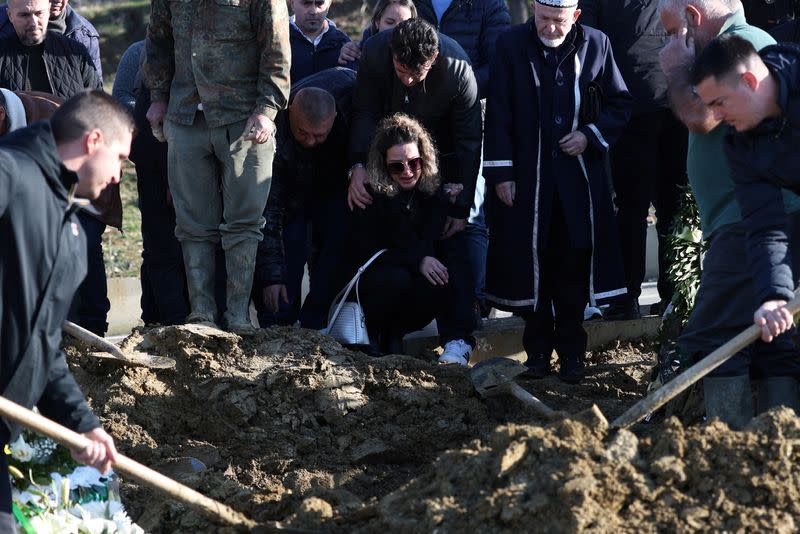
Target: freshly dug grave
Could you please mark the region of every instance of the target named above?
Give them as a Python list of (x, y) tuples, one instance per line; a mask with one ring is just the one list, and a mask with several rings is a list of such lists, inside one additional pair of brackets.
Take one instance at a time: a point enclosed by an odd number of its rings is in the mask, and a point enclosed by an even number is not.
[[(157, 371), (121, 367), (81, 355), (78, 348), (69, 349), (71, 366), (94, 408), (124, 453), (238, 509), (256, 520), (275, 520), (314, 531), (423, 531), (458, 532), (479, 527), (481, 532), (654, 530), (794, 528), (798, 472), (792, 447), (800, 435), (795, 419), (782, 411), (758, 422), (758, 432), (734, 433), (722, 425), (684, 429), (677, 421), (637, 428), (641, 442), (627, 432), (616, 446), (601, 417), (589, 410), (572, 419), (542, 427), (543, 422), (511, 398), (480, 399), (474, 392), (465, 368), (436, 365), (431, 358), (396, 356), (376, 359), (346, 349), (313, 331), (271, 328), (247, 339), (198, 326), (161, 328), (133, 336), (125, 343), (177, 359), (176, 371)], [(652, 344), (614, 346), (589, 355), (588, 378), (582, 386), (568, 386), (554, 377), (520, 383), (555, 409), (576, 413), (596, 404), (609, 419), (621, 413), (645, 392), (648, 370), (655, 360)], [(143, 487), (128, 483), (122, 489), (130, 515), (151, 532), (206, 532), (218, 528), (178, 503), (167, 503)]]

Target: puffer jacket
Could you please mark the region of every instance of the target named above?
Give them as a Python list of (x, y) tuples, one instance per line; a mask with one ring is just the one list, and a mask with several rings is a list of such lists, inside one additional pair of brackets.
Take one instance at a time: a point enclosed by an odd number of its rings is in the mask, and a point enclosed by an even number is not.
[(337, 67), (340, 50), (345, 43), (350, 42), (350, 38), (343, 32), (337, 28), (333, 22), (329, 20), (329, 28), (320, 41), (316, 46), (305, 37), (295, 24), (290, 24), (290, 39), (292, 55), (290, 77), (292, 86), (311, 75), (326, 69)]
[[(85, 90), (102, 89), (102, 81), (94, 67), (85, 47), (81, 44), (62, 35), (48, 32), (44, 45), (43, 55), (50, 85), (55, 96), (65, 99)], [(27, 50), (15, 34), (0, 41), (0, 87), (18, 91), (25, 89), (27, 62)]]
[[(77, 181), (77, 176), (61, 164), (49, 123), (39, 122), (29, 127), (16, 131), (0, 140), (0, 287), (0, 391), (3, 397), (29, 408), (37, 406), (43, 415), (78, 432), (86, 432), (99, 426), (99, 421), (91, 412), (59, 348), (62, 337), (62, 328), (77, 288), (84, 278), (87, 268), (85, 235), (70, 203), (69, 190)], [(19, 434), (19, 426), (2, 420), (0, 424), (0, 443), (7, 443)]]
[[(65, 36), (78, 42), (85, 46), (91, 58), (93, 64), (100, 77), (102, 78), (102, 71), (99, 47), (99, 34), (93, 25), (86, 19), (79, 14), (68, 4), (65, 9), (66, 13), (65, 21), (66, 23)], [(8, 16), (5, 4), (0, 7), (0, 40), (16, 34)]]
[(441, 20), (437, 19), (431, 0), (415, 0), (418, 16), (436, 27), (441, 33), (453, 39), (462, 47), (469, 57), (477, 81), (480, 98), (485, 98), (489, 81), (489, 66), (494, 54), (497, 37), (510, 27), (510, 18), (507, 6), (503, 0), (454, 0), (443, 14)]
[(800, 249), (793, 250), (789, 243), (787, 219), (783, 198), (782, 187), (800, 195), (800, 154), (797, 149), (800, 144), (800, 45), (782, 43), (763, 48), (759, 53), (769, 69), (771, 75), (779, 84), (778, 104), (783, 112), (781, 117), (765, 119), (753, 129), (745, 132), (737, 132), (730, 127), (725, 142), (725, 149), (744, 223), (747, 229), (747, 243), (748, 257), (760, 302), (778, 299), (788, 300), (792, 298), (798, 273), (792, 273), (792, 254), (800, 254)]

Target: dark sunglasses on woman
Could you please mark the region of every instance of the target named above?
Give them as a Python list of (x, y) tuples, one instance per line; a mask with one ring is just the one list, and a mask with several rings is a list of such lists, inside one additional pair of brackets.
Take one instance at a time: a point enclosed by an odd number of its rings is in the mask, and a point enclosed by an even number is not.
[(388, 172), (393, 175), (399, 175), (405, 172), (407, 168), (411, 173), (415, 173), (421, 170), (422, 162), (422, 157), (416, 157), (405, 162), (397, 161), (387, 163)]

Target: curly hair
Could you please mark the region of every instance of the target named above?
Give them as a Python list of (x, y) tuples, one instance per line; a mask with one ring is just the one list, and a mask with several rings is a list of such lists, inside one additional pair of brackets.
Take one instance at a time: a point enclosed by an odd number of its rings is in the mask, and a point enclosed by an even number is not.
[(401, 64), (411, 69), (417, 70), (434, 58), (439, 49), (439, 40), (437, 31), (432, 25), (421, 18), (412, 18), (401, 22), (393, 30), (390, 45), (393, 56)]
[(399, 6), (408, 8), (411, 14), (411, 18), (418, 18), (417, 10), (413, 0), (379, 0), (375, 7), (371, 18), (370, 27), (373, 35), (379, 32), (378, 28), (380, 20), (383, 15), (385, 10), (391, 5), (396, 4)]
[(388, 173), (386, 158), (387, 152), (391, 147), (401, 144), (416, 143), (422, 160), (422, 166), (419, 180), (415, 188), (428, 195), (433, 195), (439, 187), (440, 180), (436, 147), (430, 135), (420, 123), (407, 115), (401, 113), (397, 113), (381, 120), (378, 126), (369, 151), (367, 171), (371, 179), (370, 184), (375, 191), (391, 197), (396, 195), (401, 189)]

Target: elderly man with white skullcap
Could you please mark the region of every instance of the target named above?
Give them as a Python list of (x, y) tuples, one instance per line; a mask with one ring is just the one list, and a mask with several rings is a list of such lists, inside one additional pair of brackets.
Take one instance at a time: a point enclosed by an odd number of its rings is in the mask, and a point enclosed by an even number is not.
[(512, 28), (498, 39), (496, 56), (491, 66), (484, 140), (484, 164), (491, 229), (487, 269), (487, 298), (497, 308), (513, 311), (525, 318), (523, 344), (528, 356), (527, 364), (530, 377), (542, 377), (550, 372), (550, 355), (555, 349), (560, 359), (560, 379), (578, 383), (583, 377), (587, 337), (582, 325), (584, 307), (625, 292), (609, 182), (604, 163), (605, 155), (628, 121), (633, 102), (614, 60), (609, 40), (603, 33), (577, 23), (580, 13), (577, 0), (538, 0), (532, 4), (534, 15), (527, 23)]

